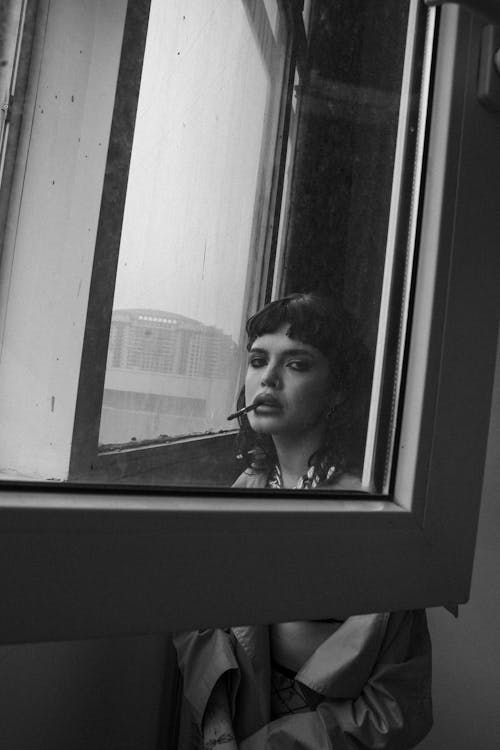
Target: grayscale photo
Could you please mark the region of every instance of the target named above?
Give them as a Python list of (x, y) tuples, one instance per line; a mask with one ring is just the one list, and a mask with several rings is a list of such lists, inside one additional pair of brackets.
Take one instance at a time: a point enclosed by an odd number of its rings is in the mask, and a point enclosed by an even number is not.
[(0, 746), (9, 750), (252, 750), (496, 750), (500, 742), (497, 572), (500, 561), (500, 392), (498, 342), (500, 270), (500, 0), (0, 0), (0, 483)]

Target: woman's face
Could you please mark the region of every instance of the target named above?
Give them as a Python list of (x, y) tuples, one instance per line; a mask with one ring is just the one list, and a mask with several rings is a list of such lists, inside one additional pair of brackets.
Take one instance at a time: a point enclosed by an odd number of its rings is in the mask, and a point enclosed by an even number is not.
[(271, 435), (299, 435), (317, 428), (323, 422), (332, 403), (333, 396), (330, 367), (327, 359), (317, 348), (286, 336), (289, 324), (285, 324), (275, 332), (263, 335), (255, 340), (249, 352), (247, 372), (245, 382), (245, 404), (259, 403), (257, 409), (247, 414), (252, 430)]

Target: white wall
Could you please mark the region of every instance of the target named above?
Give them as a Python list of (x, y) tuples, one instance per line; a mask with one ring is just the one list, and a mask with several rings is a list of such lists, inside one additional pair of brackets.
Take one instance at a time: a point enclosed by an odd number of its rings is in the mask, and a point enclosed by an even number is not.
[(430, 611), (429, 616), (433, 647), (434, 676), (433, 681), (435, 724), (429, 736), (419, 747), (423, 750), (496, 750), (500, 747), (500, 349), (499, 345), (488, 452), (470, 602), (462, 607), (457, 621), (444, 609)]
[(37, 26), (28, 91), (23, 114), (23, 125), (0, 268), (0, 419), (3, 429), (0, 434), (1, 471), (17, 476), (65, 479), (68, 472), (76, 397), (99, 212), (127, 0), (44, 0)]

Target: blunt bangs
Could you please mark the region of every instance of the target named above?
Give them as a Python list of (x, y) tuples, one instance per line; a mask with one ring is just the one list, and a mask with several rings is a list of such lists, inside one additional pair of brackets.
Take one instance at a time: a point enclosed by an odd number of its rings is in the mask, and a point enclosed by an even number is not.
[(255, 340), (261, 336), (275, 332), (284, 325), (288, 325), (287, 337), (315, 347), (331, 361), (332, 356), (337, 355), (342, 346), (342, 332), (346, 322), (340, 319), (339, 312), (333, 302), (328, 299), (310, 293), (308, 294), (293, 294), (270, 303), (248, 320), (246, 328), (248, 339), (247, 349), (251, 348)]

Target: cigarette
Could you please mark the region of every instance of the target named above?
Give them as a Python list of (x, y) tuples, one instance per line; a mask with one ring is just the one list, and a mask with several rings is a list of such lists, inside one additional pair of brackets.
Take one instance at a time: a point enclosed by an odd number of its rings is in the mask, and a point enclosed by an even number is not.
[(239, 417), (257, 408), (259, 404), (253, 403), (249, 405), (248, 405), (234, 413), (230, 414), (227, 418), (229, 421)]

